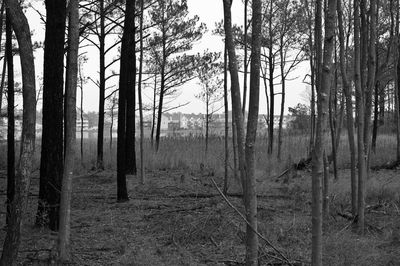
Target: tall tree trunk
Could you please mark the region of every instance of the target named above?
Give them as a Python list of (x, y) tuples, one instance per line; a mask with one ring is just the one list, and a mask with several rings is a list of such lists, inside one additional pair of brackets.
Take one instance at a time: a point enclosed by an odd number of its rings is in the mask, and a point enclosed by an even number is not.
[(206, 126), (205, 143), (206, 141), (205, 150), (205, 154), (207, 157), (208, 147), (209, 130), (209, 96), (207, 91), (206, 96), (207, 100), (206, 101)]
[[(394, 61), (394, 98), (395, 102), (394, 107), (394, 117), (396, 124), (396, 141), (397, 139), (396, 148), (396, 160), (400, 162), (400, 105), (399, 98), (400, 84), (399, 73), (400, 75), (399, 66), (400, 51), (399, 40), (399, 29), (400, 25), (399, 16), (399, 1), (395, 0), (395, 7), (390, 9), (396, 10), (396, 15), (393, 22), (395, 25), (394, 34), (392, 34), (394, 51), (394, 58), (398, 59)], [(388, 100), (389, 106), (388, 108), (390, 113), (390, 103), (391, 101), (390, 92), (388, 92)], [(391, 13), (391, 17), (395, 15)]]
[(380, 92), (379, 94), (380, 88), (380, 82), (381, 81), (377, 80), (375, 85), (374, 92), (374, 110), (373, 121), (372, 136), (371, 149), (375, 154), (376, 150), (376, 144), (378, 132), (379, 122), (380, 117), (379, 110), (379, 98)]
[[(236, 123), (233, 116), (233, 112), (232, 115), (232, 141), (233, 159), (233, 172), (234, 180), (239, 180), (239, 166), (238, 153), (238, 149), (237, 134)], [(232, 95), (231, 96), (232, 98)]]
[[(166, 42), (166, 30), (164, 21), (164, 17), (163, 19), (162, 24), (162, 54), (161, 71), (160, 76), (161, 74), (160, 93), (158, 107), (157, 125), (156, 136), (156, 150), (158, 153), (160, 141), (161, 128), (162, 116), (163, 103), (165, 90), (165, 80), (166, 62), (167, 58), (166, 51), (167, 47)], [(162, 4), (163, 14), (163, 16), (165, 16), (165, 6), (166, 5)]]
[[(156, 135), (156, 139), (155, 137), (156, 143), (156, 150), (158, 153), (160, 142), (161, 129), (162, 117), (162, 110), (164, 98), (163, 85), (163, 78), (161, 78), (161, 86), (159, 99), (157, 115), (157, 120)], [(163, 77), (163, 74), (162, 75)]]
[(285, 92), (286, 80), (284, 70), (285, 62), (283, 47), (283, 35), (280, 39), (280, 45), (281, 43), (280, 52), (280, 58), (281, 84), (281, 104), (279, 121), (278, 130), (278, 152), (277, 157), (279, 161), (281, 160), (282, 140), (282, 134), (283, 122), (285, 103)]
[(151, 138), (151, 145), (153, 148), (154, 144), (154, 134), (156, 118), (156, 100), (157, 92), (156, 94), (157, 86), (157, 77), (155, 73), (154, 77), (154, 81), (153, 96), (153, 101), (152, 116), (152, 120), (151, 135), (150, 140)]
[(360, 32), (360, 21), (359, 17), (360, 11), (360, 0), (354, 0), (354, 69), (354, 75), (356, 98), (356, 111), (357, 115), (356, 118), (357, 132), (358, 174), (358, 204), (357, 208), (358, 212), (358, 218), (357, 222), (360, 232), (363, 233), (364, 231), (364, 211), (365, 205), (364, 188), (364, 184), (367, 172), (366, 168), (366, 164), (364, 148), (364, 136), (363, 132), (364, 128), (364, 99), (362, 90), (361, 85), (361, 61), (360, 59), (361, 55)]
[(13, 202), (15, 191), (15, 129), (14, 104), (15, 106), (14, 97), (14, 68), (13, 63), (12, 40), (12, 27), (10, 19), (8, 12), (7, 11), (6, 18), (6, 45), (5, 49), (6, 55), (6, 59), (4, 59), (7, 63), (7, 96), (8, 102), (7, 115), (8, 119), (7, 134), (7, 201), (6, 199), (7, 208), (6, 223), (8, 226), (11, 212), (11, 203)]
[(397, 141), (396, 150), (396, 161), (400, 161), (400, 99), (399, 101), (400, 95), (400, 77), (399, 79), (400, 73), (399, 61), (400, 59), (400, 47), (398, 43), (399, 43), (399, 35), (397, 34), (396, 40), (397, 42), (395, 50), (396, 50), (395, 57), (398, 59), (393, 61), (395, 61), (394, 66), (395, 78), (394, 95), (393, 100), (395, 101), (394, 106), (394, 110), (395, 114), (394, 117), (396, 125), (396, 137)]
[(69, 12), (68, 37), (68, 55), (67, 59), (68, 71), (66, 77), (68, 80), (68, 86), (65, 90), (66, 104), (65, 137), (66, 141), (63, 178), (62, 183), (60, 210), (60, 228), (58, 238), (58, 249), (60, 262), (70, 261), (70, 237), (71, 215), (72, 178), (74, 169), (76, 138), (76, 99), (78, 72), (79, 29), (79, 4), (78, 0), (70, 0), (68, 8)]
[(371, 127), (372, 101), (372, 97), (376, 82), (376, 39), (377, 23), (376, 19), (377, 13), (377, 0), (370, 0), (370, 8), (369, 12), (370, 16), (369, 23), (369, 31), (368, 54), (368, 72), (367, 85), (365, 95), (365, 114), (364, 131), (364, 135), (365, 155), (367, 159), (367, 169), (369, 166), (369, 158), (371, 143)]
[[(6, 65), (6, 60), (4, 60), (2, 77), (2, 81), (0, 85), (0, 112), (1, 114), (3, 94), (4, 84), (5, 73)], [(4, 13), (5, 5), (5, 1), (2, 1), (0, 9), (0, 29), (3, 29)], [(3, 31), (0, 31), (0, 44), (1, 44), (3, 33)], [(0, 48), (1, 50), (1, 46)]]
[(2, 98), (5, 85), (5, 80), (7, 65), (7, 60), (5, 60), (7, 59), (3, 60), (3, 64), (1, 77), (0, 90), (0, 112), (1, 114)]
[(246, 159), (246, 195), (246, 217), (249, 223), (247, 226), (246, 235), (246, 265), (258, 265), (258, 237), (255, 231), (257, 231), (257, 198), (255, 170), (255, 163), (257, 127), (258, 123), (259, 105), (260, 70), (261, 66), (261, 47), (262, 7), (261, 0), (252, 0), (252, 7), (253, 12), (252, 23), (251, 68), (250, 75), (250, 96), (246, 143), (245, 151)]
[(127, 164), (126, 156), (127, 152), (126, 149), (127, 127), (126, 129), (127, 107), (128, 103), (127, 99), (128, 95), (128, 90), (133, 88), (133, 76), (136, 70), (133, 67), (134, 65), (130, 56), (135, 52), (132, 47), (134, 42), (134, 34), (132, 37), (132, 32), (134, 24), (135, 14), (134, 15), (135, 5), (134, 1), (127, 1), (126, 3), (124, 28), (121, 45), (120, 75), (119, 86), (118, 122), (117, 158), (117, 202), (124, 202), (129, 200), (126, 182), (126, 162)]
[(112, 102), (111, 113), (110, 111), (111, 115), (111, 119), (110, 132), (109, 131), (110, 137), (110, 141), (109, 146), (110, 150), (110, 154), (112, 154), (113, 135), (114, 119), (114, 111), (116, 100), (116, 95), (114, 94)]
[[(322, 188), (322, 168), (323, 142), (320, 137), (323, 137), (322, 128), (323, 130), (322, 123), (324, 120), (322, 115), (327, 115), (322, 113), (322, 107), (327, 104), (322, 102), (320, 99), (321, 95), (321, 80), (322, 48), (322, 1), (316, 1), (315, 14), (315, 49), (316, 53), (315, 57), (316, 79), (317, 105), (317, 109), (316, 132), (311, 151), (312, 161), (312, 257), (311, 265), (316, 266), (322, 266)], [(323, 88), (326, 90), (329, 88)]]
[(341, 4), (341, 0), (337, 0), (338, 25), (339, 29), (339, 37), (340, 51), (339, 55), (340, 61), (340, 67), (343, 86), (343, 91), (345, 95), (346, 101), (346, 112), (347, 128), (349, 144), (350, 151), (350, 155), (351, 187), (351, 197), (352, 213), (355, 217), (357, 214), (357, 193), (358, 195), (357, 184), (358, 182), (356, 172), (356, 149), (354, 127), (353, 109), (352, 92), (352, 88), (349, 83), (347, 75), (345, 57), (344, 29), (343, 28), (343, 13)]
[(245, 114), (247, 98), (247, 85), (248, 67), (248, 62), (247, 64), (248, 58), (248, 52), (247, 47), (248, 39), (247, 34), (248, 36), (248, 24), (247, 20), (248, 12), (248, 0), (244, 0), (244, 71), (243, 76), (244, 74), (243, 85), (243, 96), (242, 111), (244, 116)]
[(314, 57), (316, 57), (314, 50), (313, 40), (312, 36), (313, 36), (312, 13), (309, 6), (309, 0), (304, 0), (305, 11), (305, 15), (308, 19), (307, 21), (308, 35), (309, 33), (308, 40), (308, 44), (310, 52), (309, 53), (309, 60), (311, 77), (310, 86), (311, 84), (310, 114), (310, 131), (309, 148), (310, 158), (311, 156), (311, 152), (314, 145), (315, 135), (315, 116), (316, 118), (315, 111), (315, 90), (316, 76), (315, 74), (316, 70), (314, 62)]
[[(328, 7), (325, 11), (325, 32), (323, 58), (322, 65), (320, 60), (321, 56), (317, 56), (316, 64), (322, 71), (317, 73), (320, 75), (317, 84), (317, 114), (316, 135), (314, 149), (312, 155), (312, 223), (312, 265), (322, 265), (322, 196), (321, 190), (323, 174), (323, 157), (325, 150), (325, 138), (328, 121), (327, 110), (328, 112), (328, 102), (331, 82), (331, 71), (333, 56), (335, 30), (336, 12), (336, 0), (328, 0)], [(317, 55), (321, 49), (322, 44), (319, 41), (322, 35), (322, 11), (321, 2), (317, 0), (316, 13), (316, 21), (315, 26)]]
[(100, 61), (99, 70), (99, 103), (98, 126), (97, 149), (97, 169), (104, 169), (103, 154), (104, 131), (105, 99), (105, 89), (106, 91), (105, 84), (106, 80), (105, 75), (105, 35), (106, 37), (105, 30), (105, 19), (104, 0), (99, 1), (100, 25), (100, 34), (98, 35), (99, 39), (99, 63)]
[(128, 71), (127, 98), (126, 131), (126, 173), (136, 175), (137, 173), (136, 161), (135, 132), (135, 117), (136, 95), (135, 89), (136, 83), (136, 45), (135, 36), (136, 32), (135, 27), (135, 9), (136, 1), (134, 0), (130, 0), (134, 4), (127, 6), (132, 9), (125, 12), (133, 12), (133, 19), (129, 23), (125, 23), (124, 30), (128, 32), (126, 36), (129, 43), (129, 54), (127, 54), (128, 65), (126, 71)]
[(66, 0), (46, 0), (46, 30), (44, 48), (43, 96), (43, 117), (42, 121), (43, 125), (42, 138), (40, 170), (40, 180), (38, 208), (36, 218), (36, 224), (40, 226), (47, 226), (52, 230), (58, 230), (59, 222), (59, 217), (60, 195), (63, 173), (64, 158), (63, 155), (63, 114), (64, 56), (64, 50), (66, 11)]
[(232, 2), (228, 0), (224, 0), (224, 18), (225, 40), (229, 58), (229, 66), (231, 77), (232, 102), (233, 116), (236, 122), (238, 150), (239, 167), (244, 194), (244, 203), (246, 210), (246, 217), (248, 221), (246, 233), (246, 265), (258, 265), (258, 239), (255, 231), (257, 231), (257, 201), (255, 187), (255, 178), (254, 174), (255, 168), (255, 150), (254, 150), (258, 117), (258, 99), (260, 67), (261, 22), (261, 1), (255, 0), (252, 2), (253, 10), (253, 30), (252, 45), (251, 82), (250, 113), (248, 125), (248, 135), (245, 148), (245, 140), (243, 114), (241, 108), (241, 101), (236, 54), (233, 39), (231, 16), (231, 6)]
[(23, 124), (22, 128), (20, 157), (18, 162), (15, 186), (15, 197), (11, 204), (11, 213), (6, 235), (3, 246), (2, 255), (0, 261), (0, 265), (9, 266), (16, 265), (21, 235), (21, 223), (26, 209), (32, 169), (33, 157), (35, 146), (36, 101), (34, 60), (32, 47), (31, 34), (28, 22), (22, 8), (17, 0), (6, 0), (7, 11), (10, 15), (10, 20), (18, 42), (19, 48), (22, 74), (23, 92)]
[(228, 143), (229, 135), (229, 125), (228, 121), (229, 117), (228, 112), (229, 112), (228, 105), (228, 90), (227, 85), (228, 81), (227, 72), (227, 55), (226, 44), (224, 47), (224, 115), (225, 119), (224, 123), (225, 123), (225, 151), (224, 172), (224, 183), (223, 192), (226, 196), (228, 192), (228, 174), (229, 152), (229, 141)]
[(269, 16), (270, 16), (268, 24), (270, 37), (270, 41), (268, 49), (269, 53), (268, 57), (269, 71), (269, 85), (270, 97), (269, 124), (269, 132), (268, 153), (271, 154), (273, 153), (274, 135), (274, 113), (275, 103), (274, 80), (274, 61), (273, 46), (272, 41), (273, 31), (272, 27), (273, 5), (273, 1), (271, 0), (270, 3), (270, 12)]
[[(232, 0), (223, 0), (224, 6), (224, 20), (225, 38), (225, 42), (228, 53), (228, 58), (231, 82), (232, 110), (232, 115), (234, 122), (235, 120), (238, 157), (238, 163), (241, 180), (244, 193), (246, 195), (245, 172), (245, 144), (244, 123), (243, 114), (241, 111), (241, 104), (240, 89), (238, 73), (238, 67), (235, 48), (234, 44), (232, 28), (231, 8)], [(246, 205), (246, 200), (244, 197), (245, 207)]]
[(83, 78), (81, 66), (81, 64), (82, 63), (78, 62), (78, 67), (80, 87), (80, 118), (81, 122), (80, 129), (80, 148), (81, 162), (83, 162), (83, 149), (84, 127), (83, 118), (84, 120), (83, 111), (83, 87), (84, 83)]
[(140, 178), (141, 184), (145, 184), (145, 179), (144, 158), (144, 132), (143, 115), (142, 92), (142, 78), (143, 56), (143, 22), (144, 4), (144, 0), (140, 0), (140, 43), (139, 70), (138, 93), (139, 108), (140, 124)]

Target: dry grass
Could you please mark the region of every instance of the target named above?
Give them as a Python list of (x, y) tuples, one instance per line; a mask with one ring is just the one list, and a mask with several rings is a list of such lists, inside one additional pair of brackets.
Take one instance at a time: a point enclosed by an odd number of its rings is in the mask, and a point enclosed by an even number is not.
[[(84, 176), (75, 179), (72, 207), (72, 249), (74, 265), (242, 265), (244, 257), (245, 224), (219, 196), (207, 176), (212, 173), (218, 184), (222, 185), (224, 155), (223, 140), (211, 139), (207, 156), (205, 156), (203, 139), (181, 141), (171, 139), (162, 141), (158, 154), (151, 150), (150, 143), (146, 142), (146, 166), (147, 180), (144, 186), (140, 185), (136, 177), (128, 175), (129, 203), (116, 204), (115, 149), (110, 150), (106, 144), (105, 159), (107, 171), (87, 175), (89, 169), (95, 166), (95, 141), (85, 142), (83, 161), (77, 156), (77, 173)], [(387, 171), (371, 172), (367, 185), (367, 206), (375, 206), (367, 211), (368, 233), (364, 238), (353, 232), (349, 221), (338, 216), (337, 212), (350, 211), (350, 172), (342, 168), (339, 173), (339, 180), (330, 182), (331, 214), (324, 222), (324, 265), (400, 265), (400, 252), (398, 246), (392, 243), (393, 229), (398, 224), (400, 211), (400, 181), (397, 171)], [(282, 162), (266, 153), (266, 140), (259, 139), (257, 153), (257, 170), (258, 194), (265, 195), (258, 200), (259, 231), (295, 263), (309, 264), (311, 237), (311, 189), (309, 172), (300, 172), (298, 177), (285, 184), (278, 182), (273, 178), (290, 163), (306, 157), (308, 139), (303, 136), (285, 136)], [(50, 265), (55, 257), (56, 235), (44, 229), (32, 227), (37, 201), (38, 180), (36, 171), (33, 181), (28, 214), (25, 219), (22, 245), (19, 260), (26, 265)], [(372, 158), (372, 165), (390, 161), (394, 154), (394, 137), (380, 136), (377, 152)], [(263, 266), (279, 262), (271, 249), (261, 241), (260, 246), (260, 261)], [(348, 164), (346, 140), (342, 139), (339, 165), (343, 168)], [(230, 201), (243, 212), (241, 198), (229, 197)], [(230, 192), (240, 192), (238, 182), (231, 181)], [(5, 169), (5, 158), (0, 155), (0, 169)], [(1, 185), (5, 188), (5, 178), (0, 178)], [(38, 166), (39, 150), (34, 157)], [(195, 195), (214, 194), (208, 198)], [(5, 221), (4, 212), (0, 216), (1, 223)], [(5, 232), (1, 232), (0, 240), (4, 239)], [(191, 197), (181, 197), (190, 193)]]

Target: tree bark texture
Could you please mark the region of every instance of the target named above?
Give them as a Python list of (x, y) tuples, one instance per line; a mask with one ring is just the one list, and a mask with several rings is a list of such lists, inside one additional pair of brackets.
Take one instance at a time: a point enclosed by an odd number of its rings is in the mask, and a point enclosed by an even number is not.
[(365, 197), (364, 193), (365, 189), (365, 181), (367, 173), (366, 164), (365, 152), (364, 145), (364, 98), (362, 89), (361, 68), (361, 54), (360, 31), (360, 0), (354, 0), (354, 54), (354, 77), (356, 97), (356, 108), (357, 144), (358, 166), (358, 217), (357, 222), (358, 228), (360, 233), (363, 234), (364, 230), (364, 226), (365, 220), (364, 216), (365, 202)]
[(105, 19), (104, 0), (99, 0), (100, 25), (100, 34), (98, 35), (99, 41), (99, 102), (99, 107), (98, 126), (97, 149), (97, 169), (104, 169), (103, 153), (104, 139), (104, 126), (105, 104), (105, 92), (106, 88), (105, 86), (106, 82), (105, 71), (106, 70), (105, 63)]
[(137, 173), (136, 157), (135, 132), (135, 116), (136, 94), (135, 90), (136, 86), (136, 63), (135, 30), (135, 8), (136, 2), (135, 0), (131, 0), (132, 3), (127, 4), (126, 12), (132, 13), (130, 20), (125, 23), (124, 28), (124, 32), (126, 31), (127, 42), (129, 42), (129, 48), (128, 50), (129, 54), (126, 54), (127, 58), (127, 65), (125, 71), (127, 71), (127, 83), (125, 84), (126, 88), (127, 103), (126, 124), (126, 173), (136, 175)]
[(132, 31), (134, 24), (134, 16), (135, 5), (134, 1), (126, 1), (126, 14), (124, 28), (121, 45), (120, 75), (119, 86), (118, 124), (117, 156), (117, 202), (123, 202), (129, 200), (126, 183), (127, 161), (126, 157), (127, 153), (126, 141), (127, 135), (126, 127), (127, 119), (127, 109), (128, 103), (127, 99), (128, 95), (128, 90), (134, 86), (133, 81), (133, 76), (136, 70), (132, 67), (135, 65), (132, 61), (132, 55), (135, 51), (133, 49), (135, 40)]
[(354, 128), (353, 108), (352, 93), (352, 88), (349, 83), (347, 75), (345, 59), (345, 48), (343, 22), (343, 13), (341, 4), (341, 0), (337, 0), (338, 25), (339, 31), (339, 38), (340, 50), (339, 55), (341, 75), (342, 79), (343, 87), (343, 91), (345, 95), (346, 105), (346, 114), (347, 128), (349, 144), (350, 153), (351, 181), (351, 191), (352, 213), (355, 217), (357, 214), (357, 196), (358, 192), (357, 185), (358, 182), (356, 172), (356, 148)]
[(7, 70), (7, 98), (8, 102), (7, 115), (8, 119), (7, 132), (7, 198), (6, 202), (7, 208), (6, 223), (8, 226), (9, 222), (11, 213), (11, 204), (13, 201), (15, 193), (15, 125), (14, 108), (15, 104), (14, 97), (14, 68), (13, 63), (12, 40), (12, 27), (10, 19), (10, 15), (7, 11), (6, 18), (6, 46), (5, 50), (6, 54)]
[(144, 156), (144, 132), (143, 115), (142, 92), (142, 78), (143, 56), (144, 53), (143, 48), (143, 29), (144, 15), (143, 17), (144, 9), (144, 0), (140, 0), (140, 35), (140, 46), (139, 67), (138, 94), (138, 98), (140, 122), (140, 178), (141, 184), (145, 184), (145, 179)]
[[(323, 158), (325, 150), (325, 139), (328, 123), (328, 104), (331, 81), (331, 70), (333, 58), (333, 54), (335, 33), (336, 9), (337, 4), (336, 0), (328, 0), (328, 6), (325, 12), (325, 34), (324, 41), (323, 60), (321, 64), (317, 56), (317, 65), (321, 65), (320, 79), (320, 83), (317, 83), (317, 113), (316, 136), (313, 153), (312, 162), (312, 237), (312, 265), (322, 265), (322, 197), (321, 193), (322, 189), (323, 170)], [(315, 28), (316, 32), (316, 41), (321, 36), (322, 24), (321, 26), (322, 13), (320, 1), (317, 1), (316, 20), (316, 24)], [(319, 42), (317, 46), (321, 45)]]
[(36, 217), (36, 224), (40, 226), (47, 226), (52, 230), (58, 230), (60, 201), (60, 195), (63, 172), (63, 113), (64, 58), (65, 23), (66, 17), (66, 0), (46, 0), (46, 28), (44, 48), (43, 96), (43, 124), (41, 154), (40, 171), (40, 183), (38, 209)]
[(260, 79), (261, 57), (261, 47), (262, 7), (261, 0), (252, 0), (252, 7), (253, 12), (252, 23), (251, 59), (250, 82), (249, 113), (248, 117), (246, 143), (245, 149), (246, 161), (245, 169), (246, 173), (246, 188), (245, 193), (246, 201), (246, 217), (251, 227), (247, 224), (246, 237), (246, 265), (258, 265), (258, 237), (255, 231), (257, 231), (257, 198), (255, 170), (256, 141), (259, 109), (259, 95)]
[(35, 79), (34, 61), (31, 37), (29, 25), (21, 6), (17, 0), (7, 0), (6, 3), (10, 17), (11, 23), (19, 45), (23, 87), (23, 122), (21, 140), (21, 149), (19, 161), (17, 168), (15, 197), (11, 205), (11, 213), (5, 241), (4, 240), (2, 255), (0, 261), (0, 266), (9, 266), (16, 265), (16, 261), (19, 248), (21, 233), (21, 225), (23, 216), (26, 209), (32, 169), (32, 161), (35, 145), (36, 102)]
[(78, 0), (70, 0), (69, 5), (68, 52), (67, 62), (68, 68), (66, 78), (68, 81), (68, 86), (65, 90), (65, 94), (66, 104), (65, 109), (66, 113), (65, 122), (65, 141), (66, 145), (65, 149), (64, 168), (62, 184), (60, 208), (60, 227), (58, 237), (58, 246), (59, 258), (61, 262), (65, 262), (70, 261), (70, 237), (71, 215), (72, 176), (73, 177), (76, 143), (76, 95), (78, 75), (78, 61), (79, 39), (79, 4)]

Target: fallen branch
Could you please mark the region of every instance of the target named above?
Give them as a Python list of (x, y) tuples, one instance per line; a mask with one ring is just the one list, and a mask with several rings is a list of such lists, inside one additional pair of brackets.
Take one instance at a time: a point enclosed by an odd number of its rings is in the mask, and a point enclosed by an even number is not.
[(280, 251), (267, 239), (263, 236), (254, 228), (253, 227), (242, 213), (232, 204), (220, 189), (213, 178), (210, 175), (209, 177), (217, 190), (222, 197), (229, 206), (244, 220), (247, 225), (257, 236), (263, 240), (288, 264), (293, 266), (293, 264), (287, 259), (285, 255)]
[(394, 170), (399, 167), (400, 167), (400, 160), (395, 160), (397, 161), (388, 162), (384, 163), (384, 164), (371, 167), (371, 170), (375, 171), (384, 170)]

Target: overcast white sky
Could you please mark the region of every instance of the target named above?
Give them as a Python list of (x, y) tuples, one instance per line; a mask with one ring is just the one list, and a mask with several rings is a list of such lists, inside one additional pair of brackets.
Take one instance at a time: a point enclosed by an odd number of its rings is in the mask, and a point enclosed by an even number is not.
[[(223, 13), (222, 0), (188, 0), (189, 11), (191, 16), (196, 15), (200, 16), (200, 21), (206, 23), (208, 30), (202, 40), (196, 43), (194, 48), (195, 52), (201, 52), (206, 49), (223, 52), (223, 43), (220, 37), (212, 35), (215, 24), (223, 19)], [(185, 85), (180, 88), (180, 96), (169, 105), (172, 106), (189, 102), (191, 103), (176, 110), (186, 113), (205, 113), (205, 107), (203, 103), (194, 96), (199, 93), (200, 89), (198, 82), (194, 80)], [(287, 107), (296, 105), (299, 102), (304, 102), (304, 96), (306, 88), (306, 84), (302, 83), (303, 78), (309, 69), (307, 63), (304, 63), (296, 72), (292, 74), (292, 78), (299, 77), (287, 83), (287, 95), (285, 112), (287, 112)], [(96, 86), (90, 82), (85, 85), (84, 92), (84, 111), (98, 111), (98, 90)], [(27, 15), (31, 30), (34, 32), (33, 41), (44, 41), (44, 26), (36, 12), (28, 9)], [(98, 79), (98, 52), (95, 47), (87, 50), (89, 59), (84, 68), (85, 75), (89, 76), (95, 80)], [(243, 24), (243, 6), (241, 1), (234, 1), (232, 8), (234, 23)], [(38, 89), (40, 82), (39, 78), (42, 77), (43, 61), (43, 52), (40, 48), (35, 54), (36, 75), (38, 78)], [(266, 104), (264, 88), (261, 83), (260, 94), (260, 113), (266, 113)], [(152, 92), (150, 88), (148, 91), (144, 91), (144, 101), (151, 102)], [(106, 86), (117, 86), (118, 82), (117, 78), (110, 80)], [(43, 1), (36, 1), (35, 6), (44, 10)], [(280, 103), (280, 96), (276, 95), (276, 102)], [(274, 111), (279, 112), (279, 103)], [(78, 103), (80, 100), (80, 94), (78, 91)], [(276, 86), (276, 91), (279, 92), (279, 86)], [(111, 60), (114, 55), (105, 60)], [(118, 70), (119, 64), (114, 64)], [(41, 109), (41, 104), (39, 103), (38, 109)]]

